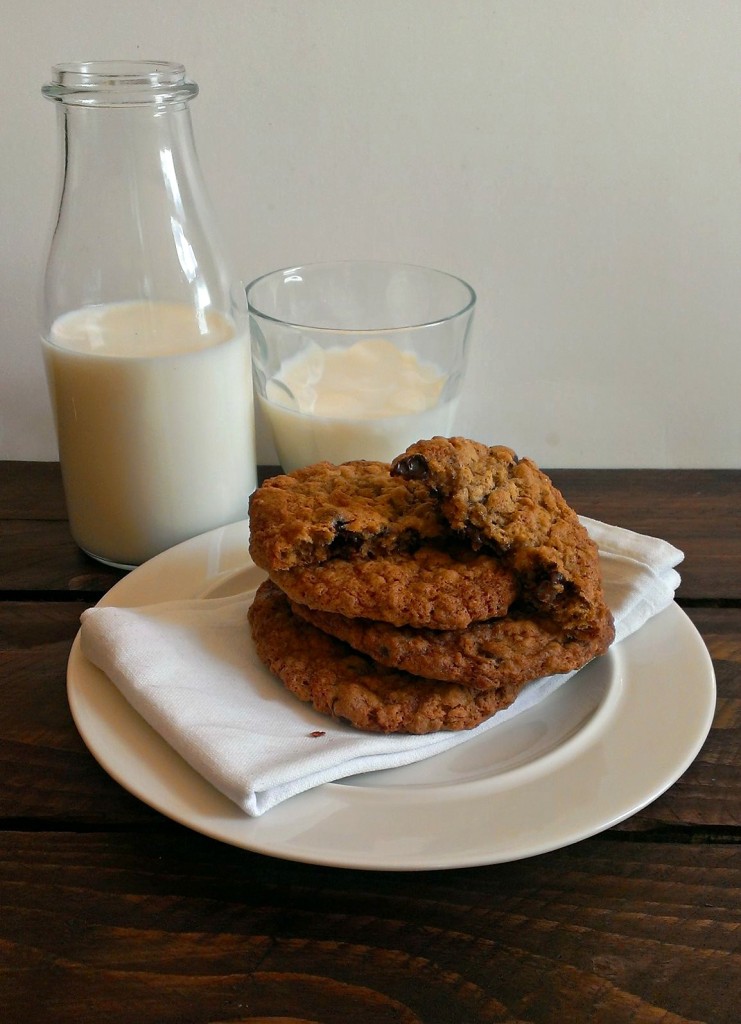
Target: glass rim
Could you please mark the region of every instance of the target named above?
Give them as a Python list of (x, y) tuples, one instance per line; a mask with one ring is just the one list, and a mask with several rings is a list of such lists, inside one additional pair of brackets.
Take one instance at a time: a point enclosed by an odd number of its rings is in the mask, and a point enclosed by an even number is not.
[[(375, 260), (339, 260), (304, 264), (279, 268), (260, 275), (245, 286), (247, 301), (248, 313), (270, 322), (287, 327), (308, 331), (320, 331), (327, 334), (345, 335), (349, 332), (359, 335), (383, 332), (400, 332), (437, 326), (454, 320), (464, 315), (473, 309), (477, 300), (476, 292), (470, 284), (461, 277), (439, 269), (418, 264)], [(380, 324), (376, 327), (332, 327), (300, 322), (294, 319), (288, 319), (269, 313), (255, 305), (250, 298), (251, 291), (269, 278), (323, 268), (334, 268), (367, 267), (419, 271), (456, 282), (462, 286), (467, 294), (467, 299), (463, 304), (447, 315), (396, 326), (387, 326)]]
[(172, 99), (190, 99), (198, 94), (198, 84), (186, 78), (186, 67), (178, 62), (158, 60), (95, 60), (62, 62), (54, 65), (50, 82), (43, 86), (42, 94), (49, 99), (86, 105), (107, 105), (160, 102)]

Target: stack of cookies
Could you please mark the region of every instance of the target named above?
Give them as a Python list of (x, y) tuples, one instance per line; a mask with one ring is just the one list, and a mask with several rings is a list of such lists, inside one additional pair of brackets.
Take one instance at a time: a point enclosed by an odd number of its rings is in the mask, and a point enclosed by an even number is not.
[(420, 734), (472, 728), (510, 704), (526, 683), (541, 676), (573, 671), (607, 650), (614, 637), (613, 621), (603, 596), (597, 549), (576, 515), (546, 475), (530, 459), (520, 459), (506, 446), (491, 447), (462, 438), (434, 438), (416, 443), (391, 463), (361, 461), (337, 465), (324, 462), (267, 480), (252, 496), (250, 506), (250, 554), (269, 577), (258, 589), (249, 617), (258, 656), (294, 695), (321, 711), (367, 731)]

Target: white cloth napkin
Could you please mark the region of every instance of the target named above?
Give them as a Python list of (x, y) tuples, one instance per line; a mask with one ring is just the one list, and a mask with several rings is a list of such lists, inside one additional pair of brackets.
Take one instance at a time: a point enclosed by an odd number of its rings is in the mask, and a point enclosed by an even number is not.
[[(287, 798), (328, 781), (421, 760), (499, 726), (550, 694), (574, 673), (543, 678), (528, 685), (511, 707), (471, 731), (418, 736), (366, 734), (318, 713), (289, 694), (256, 657), (246, 616), (253, 596), (252, 592), (231, 597), (188, 599), (135, 608), (99, 607), (83, 612), (81, 635), (82, 653), (108, 676), (132, 706), (192, 767), (251, 816), (257, 816)], [(583, 518), (583, 522), (599, 546), (606, 596), (616, 621), (616, 643), (625, 638), (671, 603), (680, 580), (675, 568), (684, 555), (667, 542)]]

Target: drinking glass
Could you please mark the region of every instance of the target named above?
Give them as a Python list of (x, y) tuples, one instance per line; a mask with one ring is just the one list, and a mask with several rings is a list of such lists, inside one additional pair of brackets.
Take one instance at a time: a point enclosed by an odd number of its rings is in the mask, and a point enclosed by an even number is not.
[(474, 289), (462, 279), (440, 270), (406, 264), (368, 261), (342, 261), (284, 268), (261, 276), (246, 287), (256, 396), (272, 433), (281, 466), (287, 472), (321, 460), (339, 463), (357, 459), (389, 461), (420, 438), (452, 434), (464, 378), (476, 300)]

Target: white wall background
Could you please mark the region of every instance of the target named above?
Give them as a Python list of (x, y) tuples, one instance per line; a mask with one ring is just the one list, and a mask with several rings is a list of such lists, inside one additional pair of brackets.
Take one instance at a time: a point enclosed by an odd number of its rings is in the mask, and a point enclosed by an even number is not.
[[(196, 0), (0, 0), (3, 79), (0, 274), (0, 459), (54, 459), (56, 452), (37, 335), (36, 296), (55, 206), (57, 145), (55, 111), (39, 94), (53, 63), (75, 59), (144, 58), (180, 60), (202, 88), (192, 112), (201, 161), (225, 235), (244, 279), (287, 264), (333, 258), (398, 259), (440, 267), (468, 278), (480, 295), (467, 398), (457, 429), (488, 443), (508, 443), (546, 466), (741, 467), (741, 3), (736, 0)], [(261, 435), (260, 461), (273, 461), (271, 442)]]

